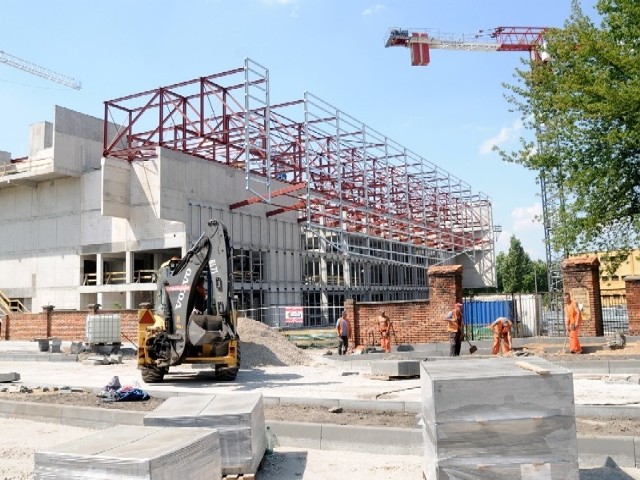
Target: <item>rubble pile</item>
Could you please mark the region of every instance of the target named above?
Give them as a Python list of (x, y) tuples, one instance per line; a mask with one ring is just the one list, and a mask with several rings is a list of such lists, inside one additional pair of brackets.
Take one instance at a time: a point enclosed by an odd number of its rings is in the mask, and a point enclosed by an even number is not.
[(252, 368), (262, 366), (286, 366), (311, 365), (315, 362), (312, 357), (303, 350), (294, 345), (276, 330), (262, 323), (246, 317), (239, 317), (238, 322), (238, 329), (241, 345), (241, 368)]

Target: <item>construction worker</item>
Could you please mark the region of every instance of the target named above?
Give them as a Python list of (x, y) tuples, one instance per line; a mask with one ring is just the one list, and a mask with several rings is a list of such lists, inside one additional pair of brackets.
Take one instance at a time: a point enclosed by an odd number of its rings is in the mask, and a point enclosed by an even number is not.
[(378, 323), (378, 328), (381, 338), (381, 346), (385, 353), (389, 353), (391, 350), (391, 343), (390, 339), (391, 331), (391, 323), (389, 318), (386, 314), (384, 308), (380, 308), (379, 312), (379, 316), (377, 317)]
[(446, 318), (447, 322), (447, 330), (449, 337), (450, 349), (449, 356), (459, 356), (460, 354), (462, 341), (464, 333), (463, 334), (464, 323), (462, 307), (462, 303), (456, 303), (453, 310), (448, 313)]
[(570, 352), (576, 354), (582, 354), (582, 349), (578, 338), (580, 329), (582, 324), (581, 306), (571, 299), (570, 293), (565, 293), (564, 295), (566, 331), (569, 338), (569, 342)]
[(201, 314), (205, 313), (206, 307), (206, 291), (204, 285), (204, 277), (199, 277), (195, 290), (196, 295), (195, 296), (194, 308), (193, 313), (201, 315)]
[(341, 317), (339, 317), (336, 323), (336, 331), (340, 341), (338, 348), (338, 355), (346, 355), (348, 348), (349, 331), (349, 327), (347, 317), (347, 311), (343, 310)]
[(502, 353), (506, 354), (510, 352), (512, 348), (511, 337), (511, 330), (513, 323), (508, 317), (499, 317), (489, 326), (493, 333), (494, 340), (492, 354), (497, 355), (500, 351), (502, 346)]

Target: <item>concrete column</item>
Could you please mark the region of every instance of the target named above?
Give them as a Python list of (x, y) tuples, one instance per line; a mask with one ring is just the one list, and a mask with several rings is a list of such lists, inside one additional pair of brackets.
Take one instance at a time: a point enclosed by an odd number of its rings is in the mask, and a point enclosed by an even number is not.
[(125, 267), (126, 283), (130, 284), (134, 282), (134, 252), (126, 251), (125, 254)]
[(98, 253), (97, 255), (96, 253), (96, 285), (103, 285), (104, 283), (104, 273), (103, 258), (102, 254)]
[[(104, 285), (104, 273), (103, 256), (99, 252), (96, 256), (96, 285), (99, 286)], [(98, 291), (96, 298), (96, 303), (102, 305), (104, 304), (103, 297), (103, 293)]]
[(126, 281), (127, 285), (125, 293), (125, 309), (133, 309), (133, 293), (131, 290), (131, 285), (135, 280), (135, 271), (134, 252), (130, 251), (125, 251), (125, 261)]
[(624, 278), (625, 282), (625, 288), (626, 294), (629, 329), (629, 335), (634, 336), (640, 335), (640, 276), (627, 276)]
[(564, 292), (571, 294), (571, 298), (578, 303), (583, 305), (582, 315), (583, 323), (581, 330), (582, 336), (603, 336), (603, 328), (602, 309), (599, 276), (599, 267), (600, 263), (597, 257), (593, 256), (581, 257), (569, 258), (562, 263)]

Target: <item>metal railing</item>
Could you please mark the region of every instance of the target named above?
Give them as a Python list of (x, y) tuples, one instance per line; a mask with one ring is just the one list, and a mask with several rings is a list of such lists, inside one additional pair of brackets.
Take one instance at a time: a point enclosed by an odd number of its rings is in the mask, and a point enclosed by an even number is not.
[(254, 319), (272, 327), (287, 330), (315, 327), (333, 327), (345, 306), (339, 305), (322, 307), (310, 306), (295, 306), (274, 306), (244, 309), (238, 309), (238, 315)]

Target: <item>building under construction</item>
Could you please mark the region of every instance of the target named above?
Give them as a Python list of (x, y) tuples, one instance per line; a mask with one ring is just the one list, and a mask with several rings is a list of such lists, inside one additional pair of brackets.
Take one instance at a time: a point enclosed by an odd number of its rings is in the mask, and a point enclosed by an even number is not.
[(29, 156), (19, 159), (0, 151), (0, 243), (0, 291), (14, 304), (38, 311), (44, 304), (71, 310), (98, 303), (104, 308), (135, 308), (155, 293), (155, 270), (170, 257), (184, 254), (211, 217), (226, 223), (232, 240), (235, 288), (240, 308), (260, 312), (269, 307), (304, 306), (306, 325), (328, 325), (345, 299), (381, 301), (428, 298), (426, 268), (440, 264), (463, 264), (465, 288), (483, 287), (495, 284), (493, 228), (491, 200), (452, 175), (337, 108), (308, 93), (294, 101), (271, 103), (268, 69), (248, 59), (238, 68), (105, 102), (103, 120), (56, 106), (53, 123), (43, 122), (31, 126)]

